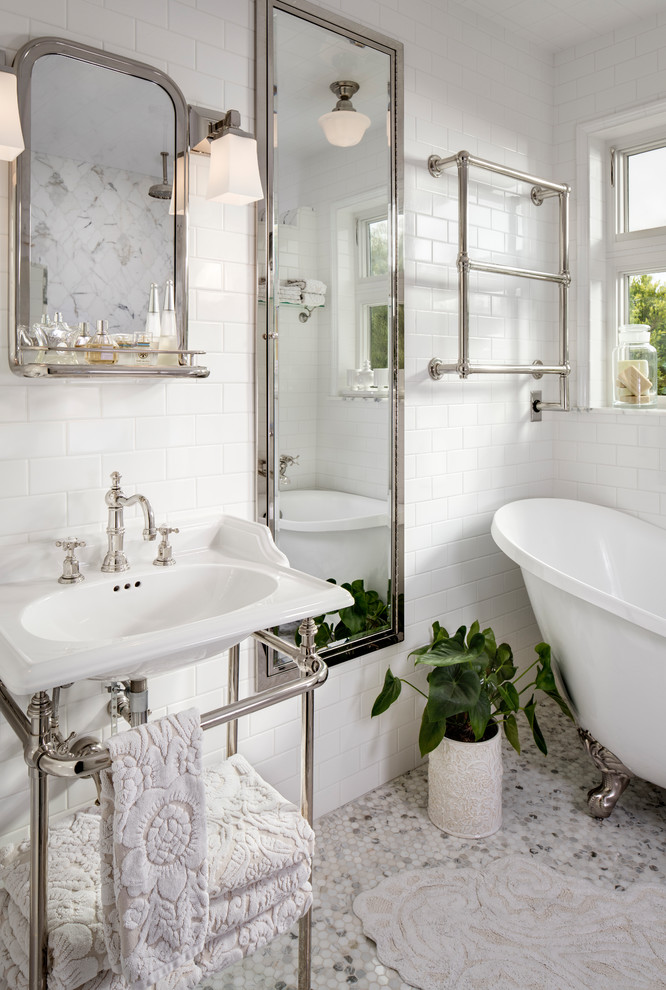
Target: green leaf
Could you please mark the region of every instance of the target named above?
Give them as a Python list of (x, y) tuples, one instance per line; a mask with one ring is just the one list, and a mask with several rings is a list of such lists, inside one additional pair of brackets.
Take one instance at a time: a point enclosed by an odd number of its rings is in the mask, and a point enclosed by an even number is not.
[(551, 667), (551, 657), (549, 644), (541, 643), (535, 647), (541, 665), (536, 676), (536, 687), (541, 690), (548, 693), (557, 691), (555, 679)]
[(468, 637), (468, 645), (473, 636), (477, 635), (480, 631), (480, 625), (478, 621), (479, 620), (475, 620), (470, 627)]
[(503, 724), (505, 735), (517, 753), (520, 753), (520, 747), (517, 723), (516, 722), (515, 715), (511, 714), (504, 718)]
[(429, 646), (434, 646), (438, 641), (449, 639), (449, 635), (446, 629), (440, 625), (439, 621), (435, 621), (432, 626), (433, 634), (432, 642)]
[(547, 745), (537, 721), (535, 711), (536, 703), (532, 697), (529, 703), (525, 706), (524, 710), (529, 722), (533, 734), (534, 740), (539, 750), (545, 755), (547, 755)]
[(480, 693), (476, 703), (468, 710), (467, 714), (476, 740), (480, 740), (483, 736), (486, 730), (491, 717), (491, 708), (490, 701), (486, 692), (482, 690)]
[(425, 714), (429, 721), (436, 722), (462, 712), (466, 712), (477, 703), (481, 689), (481, 683), (477, 674), (466, 665), (451, 666), (434, 668), (429, 675), (429, 693)]
[(497, 672), (499, 681), (512, 680), (516, 673), (517, 669), (513, 663), (513, 654), (511, 648), (508, 644), (504, 643), (497, 648), (495, 659), (494, 668)]
[[(483, 634), (478, 634), (472, 638), (469, 647), (465, 645), (464, 638), (459, 638), (457, 633), (454, 638), (441, 639), (434, 645), (417, 648), (408, 655), (416, 657), (415, 663), (424, 663), (431, 666), (440, 667), (467, 662), (476, 662), (483, 651), (485, 640)], [(478, 662), (475, 666), (479, 666)]]
[(495, 636), (492, 628), (488, 628), (482, 631), (485, 639), (485, 651), (488, 657), (492, 660), (494, 658), (497, 649)]
[(520, 708), (520, 700), (518, 692), (516, 688), (510, 681), (505, 684), (498, 684), (498, 691), (504, 702), (506, 707), (502, 706), (502, 709), (508, 711), (518, 711)]
[(400, 679), (394, 676), (389, 666), (386, 673), (383, 688), (374, 703), (370, 717), (374, 717), (384, 712), (396, 701), (400, 694), (402, 685)]
[(571, 721), (575, 721), (574, 717), (566, 702), (561, 696), (557, 690), (554, 692), (546, 692), (548, 696), (552, 698), (558, 705), (562, 711)]
[(444, 737), (446, 729), (446, 718), (439, 721), (431, 721), (426, 717), (426, 713), (424, 710), (419, 735), (419, 744), (420, 752), (422, 757), (434, 750), (440, 743)]
[(467, 628), (464, 626), (460, 626), (452, 638), (458, 641), (462, 645), (464, 645), (466, 633), (467, 633)]

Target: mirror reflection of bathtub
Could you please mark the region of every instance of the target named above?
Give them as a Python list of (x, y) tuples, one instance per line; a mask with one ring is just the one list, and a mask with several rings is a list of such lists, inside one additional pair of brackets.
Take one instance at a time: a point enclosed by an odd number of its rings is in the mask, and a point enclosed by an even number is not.
[(280, 491), (280, 516), (276, 533), (278, 546), (287, 556), (292, 567), (325, 579), (334, 578), (337, 584), (362, 579), (366, 590), (374, 590), (386, 600), (390, 574), (390, 528), (391, 522), (388, 501), (337, 491), (315, 490)]

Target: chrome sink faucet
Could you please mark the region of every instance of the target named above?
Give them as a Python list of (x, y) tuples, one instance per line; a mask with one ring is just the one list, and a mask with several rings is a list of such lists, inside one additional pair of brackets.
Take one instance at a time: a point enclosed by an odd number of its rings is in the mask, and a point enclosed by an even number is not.
[(111, 474), (112, 485), (105, 495), (105, 502), (108, 507), (108, 522), (106, 531), (108, 536), (108, 549), (101, 567), (102, 572), (121, 572), (129, 569), (129, 564), (123, 548), (124, 540), (124, 508), (139, 503), (143, 511), (144, 521), (143, 540), (155, 540), (157, 532), (152, 507), (145, 496), (138, 494), (126, 497), (120, 487), (120, 473), (114, 470)]

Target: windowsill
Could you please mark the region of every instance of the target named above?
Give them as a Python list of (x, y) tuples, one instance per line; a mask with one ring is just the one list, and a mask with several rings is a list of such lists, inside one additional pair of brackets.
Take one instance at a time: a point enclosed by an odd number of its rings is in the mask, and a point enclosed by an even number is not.
[(338, 396), (343, 399), (371, 399), (377, 401), (386, 400), (389, 396), (389, 388), (380, 388), (372, 387), (368, 389), (341, 389)]
[(666, 404), (655, 407), (639, 409), (634, 409), (622, 407), (604, 406), (582, 407), (572, 406), (571, 411), (574, 412), (607, 415), (627, 415), (631, 417), (640, 416), (649, 418), (666, 414)]

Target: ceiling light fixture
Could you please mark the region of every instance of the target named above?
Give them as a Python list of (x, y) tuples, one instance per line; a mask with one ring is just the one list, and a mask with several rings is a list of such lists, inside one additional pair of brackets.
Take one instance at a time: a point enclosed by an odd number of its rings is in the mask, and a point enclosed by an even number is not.
[(335, 81), (330, 86), (331, 91), (338, 97), (338, 102), (332, 111), (321, 116), (318, 121), (329, 143), (335, 146), (348, 147), (358, 144), (371, 123), (370, 118), (364, 114), (356, 111), (351, 102), (351, 98), (359, 89), (359, 84), (351, 80)]

